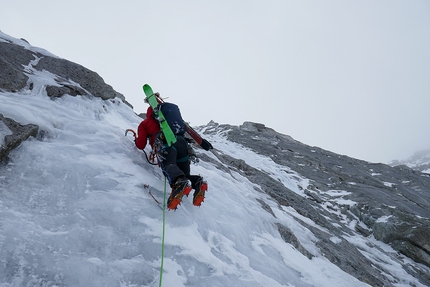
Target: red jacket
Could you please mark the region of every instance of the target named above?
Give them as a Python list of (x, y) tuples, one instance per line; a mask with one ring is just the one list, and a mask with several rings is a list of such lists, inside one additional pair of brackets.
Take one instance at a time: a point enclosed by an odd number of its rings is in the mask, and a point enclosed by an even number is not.
[(153, 149), (154, 142), (156, 138), (156, 137), (160, 131), (160, 127), (158, 122), (153, 116), (153, 111), (151, 107), (148, 107), (146, 115), (146, 119), (139, 124), (138, 129), (138, 135), (135, 141), (135, 144), (138, 149), (144, 149), (146, 146), (148, 138), (149, 139), (149, 143)]

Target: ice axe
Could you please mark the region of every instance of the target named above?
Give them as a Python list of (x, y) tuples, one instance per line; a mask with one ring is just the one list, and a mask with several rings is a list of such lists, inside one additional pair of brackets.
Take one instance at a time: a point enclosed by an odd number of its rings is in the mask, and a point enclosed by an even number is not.
[(125, 132), (125, 136), (127, 136), (128, 132), (131, 132), (136, 140), (137, 136), (136, 132), (132, 129), (127, 129)]
[[(156, 154), (151, 151), (150, 157), (148, 157), (147, 152), (146, 154), (145, 150), (141, 150), (143, 151), (148, 162), (149, 163), (152, 165), (159, 165), (159, 162), (155, 163)], [(133, 134), (135, 140), (137, 139), (137, 135), (135, 131), (132, 129), (126, 129), (125, 134), (126, 137), (129, 131), (130, 132)], [(158, 158), (157, 159), (158, 161)]]

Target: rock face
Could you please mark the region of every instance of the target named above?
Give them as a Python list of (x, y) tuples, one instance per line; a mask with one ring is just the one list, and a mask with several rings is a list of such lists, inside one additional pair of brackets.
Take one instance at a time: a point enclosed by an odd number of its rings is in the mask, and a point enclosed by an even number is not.
[(28, 77), (24, 72), (23, 66), (28, 64), (34, 58), (34, 54), (29, 50), (27, 50), (20, 46), (11, 43), (5, 42), (0, 42), (0, 89), (15, 92), (22, 89), (27, 85)]
[(416, 152), (411, 156), (408, 158), (404, 160), (396, 160), (389, 163), (392, 166), (404, 165), (416, 170), (420, 171), (424, 173), (430, 174), (430, 150), (423, 150)]
[[(118, 98), (131, 107), (122, 94), (118, 93), (109, 85), (96, 73), (78, 64), (57, 57), (42, 49), (33, 47), (24, 40), (20, 40), (12, 38), (0, 32), (0, 90), (13, 93), (25, 90), (32, 90), (35, 84), (30, 78), (36, 72), (48, 72), (54, 74), (56, 79), (56, 83), (42, 87), (48, 96), (52, 98), (66, 95), (76, 96), (78, 95), (99, 97), (105, 100), (109, 99)], [(30, 136), (36, 136), (38, 129), (36, 125), (29, 125), (23, 126), (11, 119), (6, 119), (1, 115), (0, 120), (13, 131), (13, 134), (5, 137), (4, 141), (5, 145), (1, 146), (0, 157), (0, 161), (4, 160), (9, 152)]]
[[(328, 259), (360, 280), (374, 286), (393, 286), (382, 276), (382, 272), (362, 254), (362, 250), (346, 238), (353, 238), (355, 234), (374, 238), (388, 244), (400, 253), (425, 266), (430, 267), (430, 193), (430, 176), (404, 166), (392, 167), (388, 165), (370, 163), (302, 144), (288, 136), (280, 134), (262, 124), (246, 122), (240, 127), (210, 123), (205, 129), (205, 133), (218, 133), (222, 130), (229, 140), (240, 144), (258, 153), (269, 157), (277, 164), (288, 167), (294, 172), (311, 181), (304, 191), (305, 197), (297, 194), (269, 176), (269, 171), (254, 169), (245, 162), (224, 154), (220, 151), (216, 151), (217, 156), (224, 164), (246, 176), (249, 180), (261, 186), (263, 192), (268, 193), (282, 205), (292, 207), (300, 214), (316, 223), (319, 228), (308, 223), (308, 227), (318, 238), (318, 246)], [(310, 256), (305, 248), (299, 245), (297, 240), (287, 227), (281, 224), (277, 226), (283, 239), (293, 245), (305, 255)], [(417, 269), (395, 258), (410, 274), (419, 274), (420, 282), (430, 287), (430, 278), (425, 268)], [(335, 243), (330, 236), (320, 229), (329, 230), (336, 238)], [(333, 224), (333, 222), (342, 222), (345, 224)], [(261, 206), (267, 210), (267, 206)]]
[[(102, 98), (104, 100), (111, 99), (117, 97), (125, 101), (125, 99), (123, 95), (115, 91), (111, 86), (106, 84), (102, 78), (96, 73), (80, 65), (63, 59), (50, 57), (42, 57), (34, 68), (38, 70), (46, 70), (56, 75), (61, 79), (60, 86), (51, 86), (47, 87), (48, 96), (60, 96), (67, 94), (74, 96), (77, 95), (91, 95)], [(78, 86), (72, 82), (79, 83), (79, 86)]]
[(49, 85), (45, 87), (48, 96), (53, 97), (58, 97), (67, 94), (74, 96), (79, 95), (100, 97), (105, 100), (117, 97), (130, 106), (125, 100), (124, 96), (116, 91), (109, 85), (96, 73), (76, 63), (63, 59), (57, 57), (41, 49), (33, 47), (23, 40), (19, 40), (8, 37), (0, 32), (0, 90), (15, 92), (25, 88), (32, 89), (33, 84), (29, 79), (28, 75), (36, 71), (46, 71), (56, 75), (56, 85)]
[(22, 142), (26, 140), (31, 136), (36, 137), (38, 130), (38, 126), (32, 124), (22, 125), (9, 118), (5, 118), (1, 113), (0, 116), (0, 120), (4, 123), (7, 128), (9, 128), (12, 134), (4, 136), (4, 144), (0, 146), (0, 163), (6, 158), (10, 151), (19, 146)]

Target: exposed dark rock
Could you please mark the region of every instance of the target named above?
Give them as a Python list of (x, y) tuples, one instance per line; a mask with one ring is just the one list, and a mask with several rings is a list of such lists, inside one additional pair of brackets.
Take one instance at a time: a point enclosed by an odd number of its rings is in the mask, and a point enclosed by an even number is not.
[[(415, 261), (430, 267), (430, 252), (429, 248), (430, 228), (430, 177), (405, 166), (392, 167), (388, 165), (371, 163), (337, 154), (315, 147), (308, 146), (261, 124), (246, 122), (241, 126), (221, 125), (211, 122), (205, 128), (205, 133), (218, 133), (223, 131), (228, 140), (238, 143), (258, 153), (269, 157), (277, 164), (288, 167), (294, 172), (310, 180), (303, 197), (285, 187), (282, 183), (270, 177), (268, 171), (254, 169), (243, 160), (226, 155), (219, 151), (214, 152), (224, 165), (236, 170), (258, 185), (281, 205), (290, 206), (301, 215), (312, 220), (317, 225), (331, 232), (330, 236), (313, 225), (307, 226), (318, 239), (317, 245), (325, 257), (356, 278), (373, 286), (392, 286), (392, 280), (383, 276), (383, 271), (361, 254), (360, 248), (341, 238), (347, 234), (352, 235), (354, 231), (364, 236), (373, 236), (377, 239), (390, 245), (394, 249)], [(402, 261), (398, 261), (408, 273), (418, 277), (423, 284), (430, 286), (429, 276), (425, 275), (427, 269), (413, 268)], [(332, 223), (342, 221), (342, 216), (348, 218), (349, 222), (357, 222), (353, 228)], [(280, 232), (285, 241), (294, 245), (295, 240), (287, 236), (288, 232), (281, 228)], [(336, 192), (340, 192), (343, 200), (354, 202), (353, 205), (337, 203)], [(333, 235), (340, 239), (335, 243), (329, 238)]]
[[(53, 97), (60, 97), (66, 94), (73, 96), (80, 95), (90, 95), (101, 98), (104, 100), (111, 99), (116, 97), (122, 100), (126, 104), (132, 107), (125, 99), (123, 95), (117, 92), (109, 85), (104, 82), (103, 78), (96, 73), (76, 63), (63, 59), (32, 51), (14, 43), (4, 42), (0, 41), (0, 89), (15, 92), (25, 88), (28, 84), (28, 90), (32, 89), (33, 83), (29, 82), (28, 71), (24, 70), (24, 66), (30, 66), (37, 71), (41, 71), (45, 70), (57, 76), (58, 86), (49, 85), (45, 88), (48, 96)], [(30, 62), (37, 59), (32, 65)]]
[(60, 97), (66, 94), (73, 96), (82, 95), (87, 95), (87, 92), (81, 88), (74, 86), (70, 86), (65, 85), (61, 86), (47, 86), (46, 89), (47, 95), (51, 97)]
[(12, 131), (12, 135), (6, 135), (4, 138), (4, 144), (0, 148), (0, 162), (4, 160), (11, 151), (20, 145), (23, 141), (27, 140), (31, 136), (36, 137), (39, 127), (33, 124), (22, 125), (9, 118), (5, 118), (1, 113), (0, 115), (0, 120)]
[[(233, 168), (238, 172), (245, 176), (252, 182), (261, 186), (262, 190), (277, 200), (280, 205), (291, 206), (301, 215), (312, 220), (319, 225), (329, 230), (340, 237), (345, 231), (338, 228), (326, 219), (332, 216), (331, 214), (317, 206), (314, 201), (311, 201), (298, 195), (287, 188), (281, 183), (273, 179), (263, 171), (260, 171), (246, 164), (243, 160), (239, 160), (226, 155), (219, 155), (218, 158), (228, 166)], [(319, 235), (320, 240), (317, 244), (324, 256), (343, 270), (365, 282), (375, 286), (391, 286), (388, 280), (381, 277), (369, 261), (350, 243), (344, 240), (341, 241), (341, 248), (330, 240), (330, 236), (316, 228), (301, 221), (302, 225), (306, 226), (315, 234)], [(312, 258), (312, 254), (304, 248), (288, 228), (278, 223), (278, 229), (283, 240), (292, 245), (303, 254), (309, 258)]]
[[(75, 94), (83, 94), (85, 89), (91, 95), (102, 98), (104, 100), (111, 99), (117, 97), (125, 100), (123, 95), (115, 91), (111, 86), (106, 84), (102, 78), (96, 73), (80, 65), (64, 59), (43, 56), (34, 68), (38, 70), (46, 70), (66, 80), (71, 80), (80, 85), (82, 89), (78, 87), (73, 89), (80, 92)], [(69, 84), (64, 91), (71, 88)]]
[(404, 160), (396, 160), (389, 163), (392, 166), (400, 166), (400, 165), (409, 167), (415, 170), (430, 174), (430, 150), (422, 150), (416, 152), (411, 156), (408, 158)]
[(13, 44), (5, 42), (0, 42), (0, 89), (15, 92), (22, 89), (26, 86), (28, 78), (24, 72), (23, 65), (28, 65), (29, 62), (34, 59), (34, 53), (28, 50), (24, 49), (20, 46)]
[[(376, 238), (384, 242), (391, 244), (393, 248), (394, 248), (415, 261), (430, 266), (430, 219), (423, 219), (419, 221), (414, 220), (409, 214), (396, 213), (396, 216), (391, 216), (387, 217), (386, 221), (376, 222), (373, 226), (373, 233)], [(409, 224), (414, 221), (413, 225)]]
[[(115, 91), (111, 86), (106, 84), (102, 78), (96, 73), (80, 65), (67, 60), (51, 56), (47, 53), (41, 53), (30, 50), (25, 47), (3, 39), (0, 43), (0, 90), (14, 92), (16, 92), (24, 89), (33, 90), (34, 84), (30, 79), (31, 74), (35, 71), (41, 71), (45, 70), (55, 75), (58, 85), (48, 85), (44, 87), (47, 95), (53, 98), (62, 96), (67, 94), (72, 96), (83, 95), (100, 97), (105, 100), (114, 98), (118, 98), (126, 104), (132, 107), (125, 99), (123, 95)], [(23, 126), (10, 119), (6, 119), (2, 117), (2, 119), (5, 123), (14, 133), (5, 137), (5, 145), (1, 147), (0, 156), (0, 161), (4, 159), (8, 153), (31, 135), (35, 136), (39, 127), (32, 125)]]
[(261, 204), (262, 208), (272, 215), (272, 216), (276, 218), (275, 213), (274, 215), (273, 211), (267, 203), (260, 199), (257, 199), (257, 201)]
[(302, 246), (300, 242), (294, 234), (290, 229), (283, 225), (278, 223), (277, 226), (280, 234), (282, 238), (285, 242), (289, 243), (293, 246), (309, 259), (312, 259), (314, 256), (307, 250)]

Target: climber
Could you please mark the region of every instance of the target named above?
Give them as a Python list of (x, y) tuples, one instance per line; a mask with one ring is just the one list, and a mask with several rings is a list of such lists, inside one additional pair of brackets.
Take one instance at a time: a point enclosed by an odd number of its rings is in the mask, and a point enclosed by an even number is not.
[[(135, 142), (136, 147), (143, 150), (146, 146), (148, 140), (152, 149), (152, 153), (156, 154), (163, 172), (168, 180), (172, 190), (167, 202), (168, 209), (176, 209), (182, 199), (183, 195), (188, 196), (192, 189), (194, 189), (193, 200), (193, 205), (198, 206), (204, 201), (205, 195), (208, 185), (200, 175), (190, 175), (190, 161), (188, 143), (181, 134), (176, 134), (176, 142), (170, 146), (167, 145), (162, 134), (159, 123), (155, 117), (152, 107), (147, 108), (146, 119), (139, 124), (137, 136)], [(158, 103), (162, 103), (157, 92)], [(191, 180), (191, 186), (189, 183)]]

